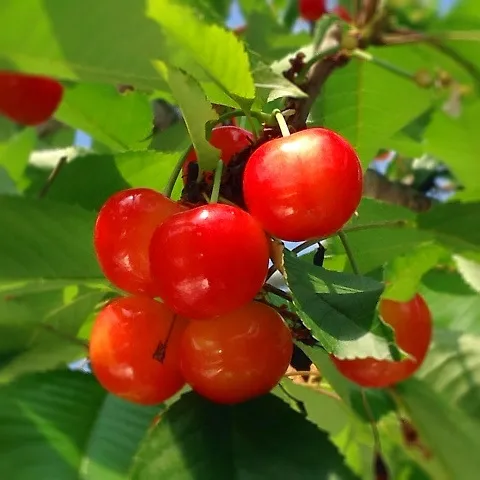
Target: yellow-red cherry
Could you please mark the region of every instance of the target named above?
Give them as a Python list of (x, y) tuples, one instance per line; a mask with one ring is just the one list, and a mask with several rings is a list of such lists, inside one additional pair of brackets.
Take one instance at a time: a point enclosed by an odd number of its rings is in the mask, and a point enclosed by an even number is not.
[(265, 234), (255, 219), (243, 210), (233, 206), (216, 203), (198, 207), (172, 216), (160, 225), (154, 233), (150, 248), (150, 261), (156, 289), (163, 300), (170, 308), (179, 314), (192, 319), (208, 318), (229, 312), (251, 301), (261, 288), (266, 277), (269, 259), (269, 243)]
[(238, 403), (269, 392), (278, 382), (285, 372), (291, 360), (293, 349), (292, 335), (279, 314), (269, 306), (258, 302), (252, 302), (239, 309), (213, 319), (190, 322), (183, 335), (181, 346), (181, 370), (188, 384), (199, 394), (215, 402), (226, 404)]
[(325, 128), (310, 128), (288, 136), (275, 139), (263, 144), (251, 154), (246, 166), (243, 181), (244, 197), (248, 210), (270, 234), (284, 240), (299, 241), (332, 235), (342, 228), (354, 213), (361, 199), (363, 185), (361, 164), (353, 147), (337, 133)]
[[(132, 402), (147, 405), (162, 403), (176, 393), (186, 384), (180, 370), (180, 358), (179, 354), (181, 339), (188, 321), (176, 315), (163, 304), (151, 298), (140, 296), (116, 298), (100, 311), (93, 326), (89, 347), (92, 370), (101, 385), (110, 392)], [(158, 347), (163, 341), (165, 349), (163, 360)]]
[(423, 363), (431, 341), (432, 333), (432, 320), (430, 311), (427, 304), (420, 295), (416, 294), (409, 302), (401, 302), (385, 299), (381, 300), (380, 307), (380, 312), (385, 322), (392, 326), (395, 333), (397, 345), (412, 357), (399, 361), (378, 360), (371, 358), (346, 360), (330, 356), (338, 370), (346, 377), (352, 381), (364, 387), (388, 387), (406, 379), (415, 373)]
[(155, 228), (173, 214), (186, 210), (185, 207), (171, 200), (155, 190), (147, 188), (132, 188), (117, 192), (106, 201), (98, 214), (94, 230), (94, 244), (98, 261), (104, 274), (114, 285), (127, 292), (134, 294), (144, 294), (154, 297), (158, 295), (150, 272), (149, 251), (150, 242)]

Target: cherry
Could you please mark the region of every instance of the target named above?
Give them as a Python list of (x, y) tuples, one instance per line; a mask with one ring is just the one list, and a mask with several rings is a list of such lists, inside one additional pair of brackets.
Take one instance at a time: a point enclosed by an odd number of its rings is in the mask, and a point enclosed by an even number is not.
[(159, 295), (170, 308), (179, 314), (192, 319), (210, 318), (238, 308), (252, 300), (260, 289), (266, 277), (269, 258), (269, 245), (266, 235), (256, 221), (246, 212), (230, 205), (218, 204), (208, 204), (172, 216), (157, 228), (153, 236), (150, 248), (150, 258), (152, 271)]
[(216, 318), (202, 321), (190, 322), (184, 333), (181, 345), (181, 370), (188, 384), (201, 395), (215, 402), (227, 404), (238, 403), (269, 392), (279, 381), (289, 365), (293, 351), (293, 345), (291, 333), (279, 314), (269, 306), (256, 302), (252, 302), (239, 309)]
[[(96, 318), (90, 338), (90, 359), (93, 372), (102, 386), (111, 393), (132, 402), (147, 405), (163, 402), (181, 389), (185, 384), (180, 368), (179, 352), (182, 335), (188, 322), (183, 318), (175, 316), (165, 305), (147, 297), (138, 296), (116, 298), (102, 309)], [(164, 359), (154, 357), (161, 342), (165, 342)]]
[[(233, 156), (252, 144), (254, 138), (252, 133), (239, 127), (231, 125), (233, 126), (219, 126), (212, 129), (211, 136), (209, 142), (221, 151), (220, 158), (227, 165)], [(184, 184), (186, 182), (189, 166), (192, 163), (198, 162), (195, 150), (192, 147), (186, 158), (183, 168), (183, 174)], [(212, 175), (206, 175), (205, 177), (208, 182), (212, 182)]]
[(284, 240), (293, 241), (301, 241), (312, 238), (330, 236), (342, 228), (356, 210), (362, 196), (362, 172), (360, 163), (355, 151), (347, 141), (333, 131), (322, 128), (310, 128), (285, 137), (275, 139), (263, 144), (250, 156), (245, 169), (243, 183), (245, 201), (249, 211), (270, 234)]
[(57, 108), (63, 96), (63, 86), (55, 80), (44, 76), (21, 74), (16, 72), (4, 71), (0, 71), (0, 113), (17, 123), (30, 126), (37, 125), (49, 119), (53, 114)]
[(325, 0), (299, 0), (299, 12), (301, 17), (306, 20), (311, 21), (317, 21), (320, 17), (326, 13)]
[(148, 188), (131, 188), (116, 193), (109, 198), (102, 207), (98, 215), (94, 230), (94, 245), (99, 263), (104, 274), (113, 284), (129, 293), (138, 294), (146, 294), (153, 297), (158, 295), (150, 272), (149, 253), (149, 245), (155, 228), (171, 215), (185, 210), (185, 208), (156, 191)]
[(398, 302), (384, 299), (380, 303), (380, 312), (384, 320), (393, 327), (398, 346), (413, 357), (395, 362), (370, 358), (348, 360), (331, 357), (338, 370), (346, 377), (359, 385), (367, 387), (388, 387), (406, 379), (419, 369), (424, 360), (430, 344), (432, 333), (432, 321), (429, 309), (423, 298), (418, 294), (408, 302)]
[(352, 18), (350, 14), (346, 8), (340, 5), (335, 7), (330, 12), (336, 15), (340, 18), (349, 23), (352, 22)]

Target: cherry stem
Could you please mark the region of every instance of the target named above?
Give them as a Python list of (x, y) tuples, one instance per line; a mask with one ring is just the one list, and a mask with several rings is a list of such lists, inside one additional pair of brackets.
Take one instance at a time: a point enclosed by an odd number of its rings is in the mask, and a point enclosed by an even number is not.
[(382, 450), (381, 447), (381, 442), (379, 433), (376, 421), (371, 408), (368, 402), (364, 388), (361, 388), (361, 393), (363, 405), (371, 426), (374, 441), (374, 445), (375, 451), (380, 455)]
[(280, 110), (277, 109), (272, 112), (278, 124), (281, 131), (283, 137), (286, 137), (291, 135), (287, 124), (285, 118)]
[(174, 314), (171, 322), (165, 339), (160, 341), (153, 355), (153, 358), (161, 363), (164, 362), (168, 345), (174, 326), (176, 319), (176, 314)]
[(352, 251), (348, 242), (347, 236), (346, 235), (344, 231), (339, 231), (337, 234), (342, 244), (353, 271), (356, 275), (360, 275), (360, 271), (358, 267), (358, 265), (355, 259)]
[(216, 168), (214, 178), (213, 187), (210, 199), (210, 203), (216, 203), (218, 202), (221, 183), (221, 180), (223, 169), (224, 164), (222, 160), (219, 160)]
[[(355, 225), (343, 228), (343, 232), (346, 233), (377, 228), (387, 228), (404, 227), (409, 223), (404, 220), (386, 220), (359, 225)], [(293, 248), (292, 252), (297, 254), (310, 247), (324, 240), (329, 237), (324, 237), (308, 240)]]
[(169, 178), (165, 187), (163, 193), (166, 197), (170, 198), (179, 175), (182, 169), (189, 151), (187, 149), (177, 162), (174, 167)]
[(315, 55), (306, 62), (300, 71), (297, 77), (297, 83), (302, 83), (305, 79), (311, 67), (318, 62), (326, 58), (339, 52), (341, 48), (341, 45), (336, 45), (322, 51)]
[(49, 175), (45, 184), (39, 193), (38, 198), (40, 199), (45, 197), (49, 191), (53, 183), (57, 177), (61, 170), (67, 162), (68, 156), (62, 156), (59, 160), (54, 168)]
[(365, 51), (359, 49), (355, 49), (351, 54), (353, 57), (370, 62), (379, 66), (399, 76), (415, 82), (417, 84), (416, 80), (415, 75), (384, 60), (376, 57)]

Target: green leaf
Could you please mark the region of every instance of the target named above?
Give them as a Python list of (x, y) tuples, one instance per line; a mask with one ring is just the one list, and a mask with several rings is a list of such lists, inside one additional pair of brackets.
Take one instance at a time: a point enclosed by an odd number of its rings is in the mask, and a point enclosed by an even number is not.
[(94, 138), (112, 149), (117, 151), (146, 148), (146, 137), (151, 133), (153, 117), (152, 107), (147, 96), (141, 93), (128, 91), (122, 94), (114, 86), (88, 83), (80, 83), (67, 86), (60, 106), (55, 115), (57, 119), (75, 128), (86, 132)]
[(147, 407), (131, 404), (110, 395), (98, 385), (93, 376), (79, 372), (67, 371), (58, 371), (48, 373), (25, 376), (13, 383), (0, 388), (0, 437), (1, 441), (0, 460), (3, 475), (7, 478), (27, 480), (42, 478), (69, 480), (85, 479), (92, 480), (127, 480), (129, 466), (141, 439), (145, 433), (159, 407)]
[[(154, 89), (168, 93), (168, 89), (163, 78), (164, 63), (185, 69), (199, 80), (213, 82), (236, 98), (253, 99), (255, 91), (249, 68), (248, 57), (240, 40), (232, 33), (219, 26), (202, 23), (201, 16), (193, 9), (170, 0), (124, 1), (121, 9), (115, 0), (106, 0), (99, 3), (94, 0), (86, 0), (80, 3), (66, 3), (60, 0), (51, 0), (46, 4), (41, 0), (27, 0), (20, 5), (14, 0), (5, 0), (0, 7), (0, 27), (2, 31), (0, 42), (0, 66), (12, 68), (12, 64), (19, 69), (66, 79), (119, 84), (133, 84), (141, 88)], [(85, 32), (88, 32), (88, 43), (96, 48), (85, 48)], [(64, 19), (76, 19), (70, 22)], [(28, 31), (28, 38), (23, 34)]]
[[(186, 135), (174, 150), (161, 152), (157, 151), (130, 151), (116, 154), (104, 155), (91, 154), (77, 157), (63, 168), (61, 173), (52, 184), (48, 194), (48, 199), (80, 206), (89, 210), (98, 210), (110, 196), (120, 190), (131, 187), (144, 187), (160, 190), (164, 188), (174, 166), (182, 157), (189, 143)], [(39, 188), (35, 184), (32, 189)]]
[(472, 333), (480, 334), (480, 297), (477, 292), (472, 289), (468, 286), (457, 272), (445, 270), (433, 270), (425, 275), (422, 281), (420, 292), (425, 298), (432, 313), (436, 325), (460, 331), (468, 331)]
[(171, 68), (168, 72), (168, 80), (171, 88), (182, 111), (184, 119), (197, 155), (200, 168), (204, 170), (210, 171), (216, 168), (220, 155), (219, 150), (212, 146), (206, 138), (206, 123), (210, 121), (219, 118), (206, 98), (199, 84), (192, 78), (185, 75), (179, 71)]
[(480, 252), (480, 230), (476, 228), (472, 228), (478, 221), (480, 217), (480, 202), (473, 202), (467, 203), (453, 202), (434, 206), (431, 210), (424, 213), (420, 213), (417, 218), (419, 228), (434, 234), (438, 241), (458, 252), (472, 252), (478, 255)]
[(454, 255), (453, 258), (459, 272), (466, 283), (474, 290), (478, 293), (480, 293), (480, 263), (470, 260), (459, 255)]
[(480, 421), (480, 371), (479, 367), (480, 361), (480, 336), (476, 336), (466, 333), (455, 332), (438, 328), (434, 333), (434, 339), (428, 355), (417, 376), (422, 379), (448, 402)]
[[(26, 373), (50, 370), (61, 366), (65, 366), (70, 362), (84, 357), (86, 353), (85, 345), (80, 341), (76, 341), (76, 337), (82, 325), (104, 295), (102, 291), (86, 289), (79, 290), (76, 286), (72, 286), (67, 289), (48, 295), (52, 300), (46, 305), (38, 305), (39, 296), (42, 301), (47, 294), (43, 293), (35, 295), (10, 294), (7, 301), (3, 301), (2, 309), (3, 313), (0, 317), (0, 331), (10, 339), (6, 347), (12, 350), (12, 332), (17, 351), (2, 355), (0, 362), (0, 382), (7, 382), (18, 376)], [(17, 315), (18, 311), (22, 312), (21, 322)]]
[(421, 437), (432, 450), (434, 455), (441, 461), (450, 478), (460, 478), (464, 480), (477, 480), (480, 468), (480, 458), (478, 454), (480, 447), (480, 424), (472, 423), (472, 419), (455, 407), (449, 404), (447, 400), (436, 392), (427, 382), (412, 379), (397, 385), (396, 389), (402, 403), (406, 408), (413, 422)]
[[(402, 254), (407, 254), (414, 248), (432, 240), (432, 234), (409, 226), (402, 227), (386, 227), (347, 232), (347, 235), (349, 244), (354, 254), (359, 270), (366, 273), (370, 272), (380, 266)], [(339, 249), (339, 241), (336, 237), (332, 242), (337, 252)], [(350, 271), (350, 266), (345, 267)]]
[(407, 301), (411, 299), (418, 290), (421, 280), (424, 274), (434, 267), (445, 253), (444, 249), (433, 242), (426, 242), (413, 248), (409, 253), (396, 257), (386, 265), (384, 272), (386, 287), (383, 297), (398, 301)]
[[(320, 97), (315, 104), (312, 114), (313, 124), (319, 123), (340, 133), (355, 147), (364, 166), (369, 164), (379, 149), (388, 144), (388, 139), (410, 121), (430, 106), (430, 97), (428, 93), (407, 80), (368, 62), (358, 61), (353, 59), (346, 67), (336, 70), (327, 81)], [(399, 66), (406, 64), (410, 61), (408, 55), (395, 48), (374, 48), (369, 50), (374, 56)], [(391, 112), (395, 112), (395, 115), (387, 115), (386, 108)]]
[(369, 198), (362, 198), (361, 202), (357, 209), (358, 215), (353, 216), (346, 229), (347, 232), (350, 227), (369, 226), (370, 224), (379, 223), (390, 225), (395, 222), (402, 223), (413, 222), (416, 218), (414, 213), (410, 210), (404, 207), (397, 205)]
[(26, 128), (25, 129), (13, 136), (10, 141), (0, 146), (0, 164), (8, 173), (11, 179), (16, 183), (21, 179), (27, 165), (31, 151), (34, 149), (37, 136), (34, 128)]
[[(201, 22), (195, 12), (179, 1), (165, 0), (149, 0), (148, 15), (161, 25), (166, 36), (172, 56), (170, 61), (173, 65), (184, 69), (195, 76), (199, 80), (210, 80), (235, 99), (253, 100), (255, 93), (254, 83), (250, 71), (249, 59), (243, 44), (234, 33), (216, 25), (208, 25)], [(206, 73), (205, 78), (199, 78), (197, 70), (191, 67), (192, 59)], [(172, 51), (176, 46), (185, 51), (189, 57), (187, 62), (179, 60), (180, 51)]]
[(350, 381), (338, 371), (327, 353), (322, 349), (318, 347), (313, 347), (298, 343), (298, 345), (317, 367), (322, 375), (343, 400), (363, 422), (370, 422), (371, 420), (369, 413), (365, 411), (362, 395), (362, 389), (366, 396), (372, 415), (377, 421), (387, 414), (395, 409), (395, 405), (388, 393), (384, 390), (363, 388)]
[(95, 257), (92, 239), (95, 214), (77, 207), (51, 202), (47, 200), (37, 201), (24, 198), (0, 196), (0, 225), (9, 234), (0, 236), (0, 281), (41, 280), (52, 280), (69, 279), (71, 284), (80, 281), (103, 279)]
[(426, 148), (430, 154), (445, 162), (465, 189), (459, 196), (464, 199), (479, 199), (480, 195), (477, 180), (480, 176), (480, 165), (475, 154), (480, 148), (480, 140), (477, 134), (477, 129), (480, 118), (480, 101), (472, 104), (463, 105), (461, 117), (457, 118), (448, 117), (443, 111), (437, 111), (433, 116), (432, 120), (425, 133), (425, 140)]
[(295, 305), (302, 321), (312, 334), (328, 352), (340, 358), (359, 358), (372, 357), (382, 359), (398, 358), (400, 352), (395, 345), (393, 331), (379, 319), (375, 312), (379, 298), (383, 291), (383, 285), (371, 278), (325, 270), (320, 267), (310, 266), (287, 251), (284, 254), (285, 267), (287, 274), (287, 283), (292, 292)]
[(350, 479), (355, 477), (343, 464), (343, 460), (325, 434), (276, 396), (268, 395), (234, 406), (216, 405), (192, 393), (182, 396), (162, 417), (161, 421), (143, 443), (138, 453), (132, 472), (132, 480), (140, 480), (154, 478), (188, 478), (218, 480), (230, 478), (242, 479), (253, 478), (271, 479), (286, 478), (319, 479)]

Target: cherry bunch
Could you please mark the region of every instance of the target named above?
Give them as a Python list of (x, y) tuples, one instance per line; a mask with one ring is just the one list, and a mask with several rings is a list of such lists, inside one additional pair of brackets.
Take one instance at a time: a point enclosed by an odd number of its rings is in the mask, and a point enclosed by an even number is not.
[[(357, 209), (362, 193), (362, 171), (358, 157), (347, 141), (333, 131), (322, 128), (313, 128), (256, 142), (250, 132), (235, 126), (223, 126), (214, 128), (209, 142), (220, 150), (228, 183), (231, 173), (230, 167), (247, 153), (247, 159), (241, 170), (242, 208), (226, 197), (223, 202), (187, 201), (185, 194), (178, 203), (153, 189), (131, 188), (113, 194), (100, 209), (95, 226), (94, 243), (99, 263), (106, 277), (115, 285), (131, 295), (114, 299), (97, 315), (90, 341), (90, 357), (93, 370), (101, 384), (109, 391), (131, 401), (144, 404), (160, 403), (176, 393), (187, 383), (198, 393), (216, 402), (232, 404), (266, 393), (278, 383), (291, 361), (293, 346), (291, 330), (276, 309), (267, 304), (262, 289), (267, 276), (272, 238), (294, 241), (328, 237), (339, 231)], [(416, 370), (428, 347), (429, 335), (419, 336), (413, 348), (406, 334), (398, 340), (401, 347), (416, 358), (400, 362), (333, 359), (339, 370), (357, 383), (380, 387), (401, 380)], [(419, 296), (406, 305), (386, 300), (382, 302), (385, 320), (401, 333), (408, 317), (429, 324), (429, 311)], [(186, 157), (183, 172), (185, 193), (192, 182), (190, 171), (196, 166), (194, 184), (203, 184), (208, 192), (221, 180), (209, 172), (199, 172), (196, 154), (193, 148)]]

